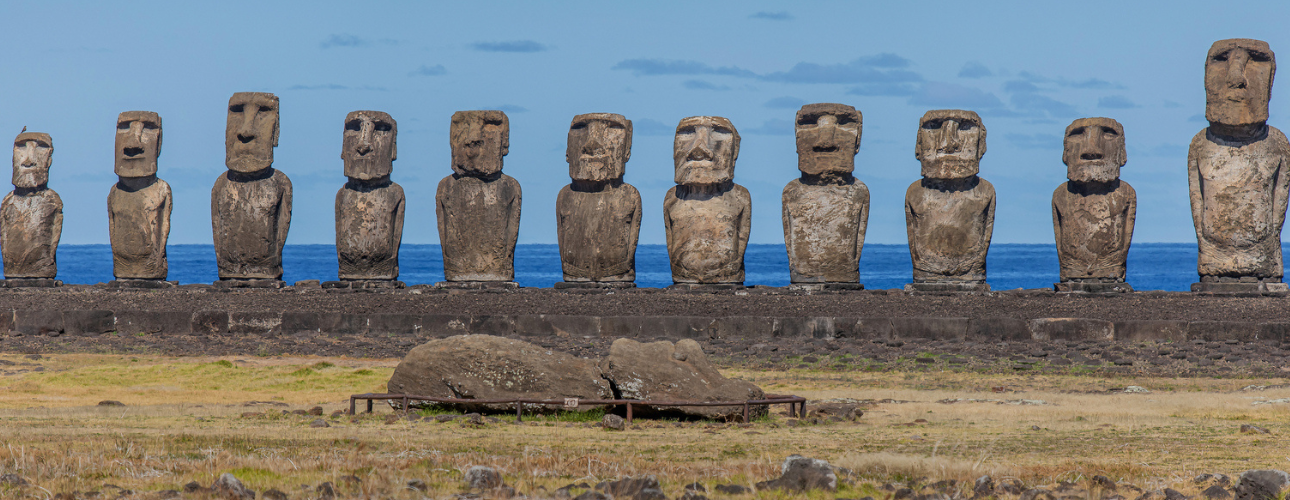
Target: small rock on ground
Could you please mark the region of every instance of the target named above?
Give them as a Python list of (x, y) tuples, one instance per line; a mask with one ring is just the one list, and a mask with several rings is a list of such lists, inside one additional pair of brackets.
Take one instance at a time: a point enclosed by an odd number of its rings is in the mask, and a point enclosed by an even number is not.
[(255, 500), (255, 492), (247, 488), (233, 475), (229, 473), (224, 473), (211, 485), (210, 490), (218, 497), (235, 500)]
[(616, 430), (624, 430), (625, 426), (625, 419), (617, 415), (611, 414), (606, 414), (602, 419), (601, 424), (605, 429)]
[(464, 477), (469, 489), (476, 490), (492, 490), (503, 486), (504, 484), (501, 474), (496, 470), (490, 467), (478, 465), (469, 468)]

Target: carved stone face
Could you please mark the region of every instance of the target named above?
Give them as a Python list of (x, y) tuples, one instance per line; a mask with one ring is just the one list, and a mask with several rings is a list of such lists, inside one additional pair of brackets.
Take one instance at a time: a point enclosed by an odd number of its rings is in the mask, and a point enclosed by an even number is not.
[(740, 136), (731, 122), (727, 118), (711, 116), (696, 116), (681, 120), (676, 130), (674, 145), (675, 183), (685, 185), (715, 185), (733, 180), (735, 164), (739, 152)]
[(1119, 178), (1121, 167), (1128, 161), (1122, 125), (1112, 118), (1082, 118), (1074, 121), (1067, 127), (1064, 142), (1063, 162), (1068, 166), (1068, 179), (1078, 182), (1109, 182)]
[(226, 129), (226, 166), (231, 170), (247, 173), (257, 172), (271, 167), (274, 157), (274, 148), (278, 145), (279, 127), (279, 99), (272, 93), (240, 92), (234, 94), (229, 101)]
[(362, 180), (369, 180), (391, 175), (392, 170), (392, 162), (397, 159), (397, 124), (393, 118), (385, 112), (375, 111), (352, 111), (346, 117), (344, 127), (341, 157), (344, 161), (344, 172), (347, 177)]
[(851, 173), (854, 169), (854, 160), (860, 144), (862, 129), (862, 114), (851, 106), (840, 104), (809, 104), (804, 106), (797, 112), (795, 125), (799, 170), (806, 174), (817, 175), (825, 173)]
[(1211, 122), (1229, 125), (1249, 125), (1267, 121), (1269, 115), (1268, 108), (1275, 70), (1275, 57), (1268, 44), (1262, 41), (1247, 39), (1229, 39), (1215, 42), (1210, 49), (1205, 63), (1206, 119)]
[(508, 154), (509, 144), (509, 122), (506, 113), (496, 110), (484, 110), (480, 111), (458, 111), (452, 117), (450, 132), (450, 142), (452, 153), (452, 168), (457, 174), (483, 177), (491, 176), (500, 172), (503, 167), (503, 157)]
[(592, 113), (579, 115), (573, 118), (568, 135), (566, 159), (570, 166), (570, 178), (577, 180), (602, 182), (622, 178), (625, 172), (625, 163), (630, 159), (632, 140), (632, 122), (621, 115), (606, 113)]
[(49, 170), (51, 166), (53, 150), (52, 139), (47, 133), (25, 132), (18, 135), (14, 141), (13, 160), (13, 171), (12, 184), (18, 188), (37, 188), (48, 184)]
[(962, 110), (933, 110), (926, 113), (921, 119), (917, 139), (915, 155), (922, 165), (921, 173), (925, 177), (933, 179), (962, 179), (976, 175), (979, 171), (979, 161), (986, 151), (986, 130), (980, 118), (975, 112)]
[(119, 114), (115, 144), (115, 173), (122, 177), (143, 177), (156, 174), (158, 157), (160, 153), (162, 140), (162, 121), (157, 113), (146, 111), (128, 111)]

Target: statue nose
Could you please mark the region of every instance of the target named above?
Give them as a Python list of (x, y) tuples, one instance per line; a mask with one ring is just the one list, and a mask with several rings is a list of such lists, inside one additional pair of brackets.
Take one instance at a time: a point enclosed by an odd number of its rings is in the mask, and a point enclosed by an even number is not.
[(360, 155), (365, 155), (372, 151), (371, 145), (365, 142), (363, 142), (356, 146), (355, 151)]

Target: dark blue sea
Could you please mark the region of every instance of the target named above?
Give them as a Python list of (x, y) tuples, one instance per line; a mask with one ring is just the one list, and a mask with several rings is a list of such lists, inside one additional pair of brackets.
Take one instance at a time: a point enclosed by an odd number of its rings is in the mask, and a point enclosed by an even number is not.
[[(1139, 243), (1133, 245), (1129, 254), (1127, 281), (1138, 290), (1186, 291), (1196, 279), (1196, 244), (1168, 243)], [(1054, 245), (1030, 244), (996, 244), (991, 246), (987, 261), (988, 281), (994, 290), (1050, 287), (1058, 278), (1057, 254)], [(860, 265), (861, 281), (868, 289), (900, 288), (911, 280), (911, 261), (906, 245), (866, 244)], [(109, 245), (61, 245), (58, 250), (59, 279), (70, 284), (92, 284), (112, 280), (112, 259)], [(284, 280), (289, 283), (305, 279), (337, 280), (337, 259), (332, 245), (288, 245), (284, 251)], [(516, 250), (516, 280), (525, 287), (550, 287), (562, 278), (557, 244), (523, 244)], [(169, 245), (170, 278), (184, 284), (214, 282), (217, 278), (214, 252), (212, 245)], [(784, 286), (790, 282), (784, 245), (749, 245), (745, 258), (746, 285)], [(400, 254), (401, 280), (409, 284), (431, 284), (443, 280), (442, 257), (439, 245), (402, 245)], [(637, 285), (643, 287), (663, 287), (672, 284), (665, 245), (639, 245), (637, 253)]]

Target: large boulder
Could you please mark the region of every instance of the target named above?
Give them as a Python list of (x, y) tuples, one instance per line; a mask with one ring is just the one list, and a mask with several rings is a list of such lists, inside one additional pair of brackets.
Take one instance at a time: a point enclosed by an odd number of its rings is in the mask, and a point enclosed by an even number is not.
[[(577, 398), (582, 399), (614, 399), (610, 384), (603, 378), (594, 362), (518, 340), (485, 335), (463, 335), (434, 340), (412, 349), (399, 364), (387, 385), (388, 392), (424, 396), (469, 399), (504, 399), (508, 398), (549, 399)], [(466, 411), (515, 409), (513, 404), (490, 405), (448, 405)], [(557, 410), (559, 405), (534, 409)]]
[(1260, 470), (1249, 470), (1243, 473), (1235, 489), (1235, 500), (1267, 500), (1281, 498), (1283, 494), (1290, 486), (1290, 473), (1274, 469), (1262, 469)]
[[(664, 341), (643, 343), (628, 339), (617, 339), (611, 346), (609, 356), (600, 361), (601, 373), (614, 385), (615, 393), (622, 399), (713, 402), (718, 401), (740, 401), (764, 398), (764, 392), (754, 384), (745, 381), (726, 379), (709, 362), (699, 343), (688, 339), (673, 343)], [(721, 419), (732, 419), (743, 414), (743, 406), (670, 406), (661, 405), (641, 407), (641, 414), (676, 414)], [(750, 406), (750, 419), (767, 413), (767, 406)]]

